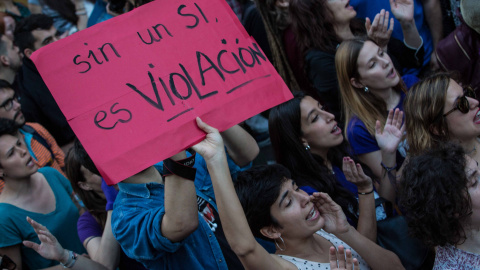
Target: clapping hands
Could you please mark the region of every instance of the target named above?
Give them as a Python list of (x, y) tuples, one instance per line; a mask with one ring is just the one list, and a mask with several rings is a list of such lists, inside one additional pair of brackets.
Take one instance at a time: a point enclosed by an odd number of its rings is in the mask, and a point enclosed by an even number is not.
[(366, 18), (365, 26), (366, 28), (368, 37), (375, 41), (379, 47), (385, 50), (390, 39), (392, 32), (393, 32), (394, 22), (393, 18), (389, 18), (389, 12), (382, 9), (380, 13), (375, 16), (373, 23), (371, 23), (370, 19)]
[(353, 160), (349, 157), (343, 157), (343, 164), (342, 169), (347, 180), (352, 183), (356, 185), (358, 189), (358, 192), (368, 192), (373, 189), (372, 180), (369, 176), (365, 175), (362, 168), (360, 164), (355, 164)]
[(390, 2), (391, 10), (396, 19), (400, 22), (404, 22), (413, 21), (414, 19), (414, 5), (413, 0), (390, 0)]
[(390, 110), (383, 130), (382, 131), (380, 121), (377, 120), (375, 128), (375, 137), (377, 142), (380, 149), (389, 153), (396, 152), (398, 145), (402, 139), (405, 130), (405, 126), (403, 123), (403, 112), (398, 109)]
[(65, 256), (69, 257), (65, 250), (60, 244), (57, 240), (46, 227), (38, 223), (27, 216), (27, 220), (34, 230), (38, 237), (41, 242), (41, 245), (31, 241), (22, 241), (25, 246), (33, 249), (43, 257), (47, 259), (59, 261), (64, 260)]

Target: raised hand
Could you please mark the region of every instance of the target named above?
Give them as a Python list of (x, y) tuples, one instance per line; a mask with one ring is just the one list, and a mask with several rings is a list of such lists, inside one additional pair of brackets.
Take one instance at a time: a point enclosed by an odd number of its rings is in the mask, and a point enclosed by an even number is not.
[(222, 157), (224, 147), (223, 140), (218, 130), (210, 126), (205, 123), (198, 117), (196, 119), (197, 126), (202, 130), (207, 133), (205, 139), (192, 147), (192, 149), (202, 156), (206, 161), (210, 161), (214, 159)]
[(398, 109), (390, 110), (384, 127), (382, 132), (380, 121), (377, 120), (375, 128), (375, 137), (379, 147), (382, 150), (391, 153), (397, 150), (398, 145), (402, 139), (405, 129), (405, 125), (401, 123), (403, 123), (403, 112)]
[(67, 252), (60, 244), (55, 237), (50, 232), (46, 227), (38, 223), (27, 216), (27, 220), (34, 229), (41, 243), (40, 245), (36, 243), (29, 241), (22, 241), (25, 246), (33, 249), (43, 257), (47, 259), (59, 261), (65, 261), (65, 256), (69, 257)]
[(342, 245), (338, 246), (338, 251), (332, 246), (329, 251), (330, 269), (333, 270), (359, 270), (359, 263), (357, 259), (352, 257), (352, 255), (351, 250), (347, 249), (346, 251)]
[(356, 185), (358, 189), (358, 192), (368, 192), (373, 189), (372, 180), (369, 176), (365, 175), (362, 168), (360, 164), (355, 164), (353, 160), (349, 157), (343, 157), (343, 164), (342, 169), (347, 180), (352, 183)]
[(334, 234), (341, 233), (346, 233), (350, 228), (350, 226), (342, 209), (339, 205), (334, 202), (328, 194), (319, 192), (315, 192), (310, 196), (310, 200), (314, 203), (316, 207), (319, 211), (325, 222), (323, 229), (327, 232)]
[(404, 22), (413, 21), (414, 19), (414, 5), (413, 0), (390, 0), (390, 4), (392, 13), (399, 22)]
[[(365, 26), (366, 28), (368, 37), (375, 41), (380, 48), (386, 49), (388, 43), (391, 35), (393, 31), (394, 23), (393, 17), (389, 19), (389, 12), (382, 9), (380, 13), (375, 16), (373, 23), (371, 23), (370, 19), (366, 18)], [(388, 26), (390, 21), (390, 27)]]

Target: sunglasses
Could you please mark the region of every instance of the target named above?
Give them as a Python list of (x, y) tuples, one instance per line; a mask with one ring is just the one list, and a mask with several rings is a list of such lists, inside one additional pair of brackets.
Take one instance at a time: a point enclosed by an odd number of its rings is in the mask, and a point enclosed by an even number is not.
[(12, 270), (16, 269), (16, 265), (8, 256), (4, 255), (2, 256), (0, 256), (0, 269), (5, 269)]
[(456, 110), (458, 110), (462, 113), (464, 114), (468, 113), (470, 109), (470, 105), (468, 100), (467, 97), (474, 98), (475, 100), (476, 96), (475, 91), (469, 86), (464, 88), (464, 95), (457, 100), (455, 107), (443, 115), (444, 118)]

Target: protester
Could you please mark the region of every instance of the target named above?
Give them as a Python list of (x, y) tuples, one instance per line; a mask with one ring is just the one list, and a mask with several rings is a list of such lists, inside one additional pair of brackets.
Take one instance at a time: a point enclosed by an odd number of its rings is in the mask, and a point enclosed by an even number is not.
[[(380, 197), (373, 188), (371, 179), (364, 174), (361, 165), (355, 165), (353, 160), (349, 158), (349, 148), (333, 115), (325, 110), (324, 106), (316, 100), (301, 93), (296, 93), (293, 99), (273, 108), (270, 113), (269, 125), (271, 139), (277, 162), (288, 168), (291, 172), (293, 177), (301, 188), (305, 186), (313, 187), (317, 191), (328, 193), (336, 203), (340, 205), (346, 215), (359, 232), (373, 241), (376, 241), (376, 220), (382, 220), (386, 218), (386, 214), (382, 206), (378, 207), (376, 213), (374, 198)], [(401, 130), (401, 113), (397, 112), (396, 116), (391, 112), (383, 130), (377, 130), (376, 138), (387, 148), (395, 148), (402, 136), (401, 132), (392, 135), (390, 125), (398, 126), (397, 130)], [(388, 179), (386, 179), (380, 183), (388, 183)], [(357, 209), (361, 213), (358, 216)]]
[(306, 0), (292, 0), (290, 4), (290, 10), (292, 25), (298, 41), (298, 45), (303, 53), (306, 74), (308, 78), (315, 88), (319, 97), (322, 101), (342, 124), (346, 116), (341, 114), (341, 107), (338, 76), (338, 66), (336, 72), (335, 53), (341, 42), (357, 37), (367, 36), (380, 46), (382, 52), (394, 56), (391, 67), (395, 66), (399, 71), (404, 67), (417, 67), (421, 66), (423, 55), (422, 39), (418, 33), (413, 16), (413, 0), (404, 0), (392, 2), (392, 13), (400, 22), (401, 27), (405, 34), (404, 41), (389, 38), (394, 28), (393, 19), (388, 12), (378, 10), (379, 14), (376, 15), (373, 21), (369, 20), (365, 22), (355, 19), (356, 11), (350, 6), (348, 1)]
[[(423, 68), (414, 67), (410, 67), (405, 71), (409, 74), (419, 75), (420, 72), (425, 73), (429, 70), (435, 70), (439, 68), (435, 58), (435, 49), (439, 40), (441, 40), (443, 35), (442, 26), (442, 15), (440, 1), (442, 0), (414, 0), (409, 2), (413, 5), (414, 17), (416, 26), (424, 42), (424, 47), (425, 53), (423, 59)], [(390, 10), (392, 3), (403, 2), (402, 0), (376, 1), (378, 0), (349, 0), (350, 5), (354, 7), (357, 12), (357, 17), (364, 19), (365, 18), (373, 18), (381, 9)], [(391, 36), (399, 40), (403, 40), (406, 36), (402, 29), (395, 27)], [(394, 19), (396, 26), (398, 21)], [(456, 0), (447, 0), (451, 2)]]
[[(112, 215), (112, 229), (115, 237), (128, 257), (141, 262), (147, 269), (176, 269), (187, 268), (210, 269), (242, 269), (241, 264), (230, 248), (223, 233), (222, 224), (218, 216), (212, 184), (205, 160), (198, 154), (188, 156), (184, 151), (163, 162), (163, 181), (158, 170), (153, 166), (118, 183), (119, 190)], [(226, 147), (229, 154), (228, 166), (234, 176), (255, 158), (259, 151), (256, 142), (247, 132), (237, 125), (223, 132)]]
[[(381, 142), (375, 138), (375, 128), (387, 122), (387, 112), (397, 110), (402, 111), (405, 92), (402, 81), (392, 64), (390, 57), (376, 44), (372, 40), (354, 39), (343, 42), (337, 50), (335, 61), (345, 117), (345, 135), (352, 149), (353, 154), (358, 156), (359, 160), (368, 166), (377, 179), (384, 179), (386, 175), (394, 175), (403, 162), (403, 157), (397, 153), (397, 147), (382, 147)], [(391, 202), (395, 202), (395, 190), (391, 182), (387, 180), (380, 185), (380, 195)]]
[(460, 146), (448, 143), (430, 149), (417, 156), (412, 156), (406, 164), (402, 174), (402, 179), (400, 191), (400, 203), (405, 211), (410, 233), (432, 247), (436, 247), (435, 270), (446, 269), (480, 269), (480, 253), (477, 248), (480, 238), (478, 229), (480, 218), (479, 184), (480, 170), (477, 162), (468, 156)]
[(81, 270), (85, 269), (94, 270), (102, 270), (106, 269), (104, 266), (89, 259), (85, 256), (77, 254), (74, 252), (64, 249), (53, 234), (48, 230), (48, 228), (36, 222), (32, 218), (26, 217), (29, 224), (34, 228), (35, 232), (40, 240), (40, 244), (30, 241), (23, 241), (23, 243), (26, 247), (31, 248), (43, 257), (50, 260), (54, 260), (60, 262), (64, 269), (65, 268), (76, 269)]
[(405, 102), (406, 127), (407, 133), (408, 152), (410, 156), (420, 155), (428, 149), (437, 148), (450, 141), (458, 143), (462, 146), (466, 154), (475, 160), (480, 161), (480, 143), (478, 136), (480, 136), (480, 124), (479, 103), (475, 96), (475, 92), (469, 87), (462, 87), (446, 73), (438, 73), (430, 76), (413, 86), (407, 95)]
[(49, 17), (43, 14), (34, 14), (17, 24), (15, 32), (15, 44), (20, 48), (20, 52), (24, 55), (22, 67), (18, 75), (20, 90), (21, 90), (20, 99), (26, 120), (30, 122), (37, 122), (46, 128), (54, 137), (57, 142), (65, 153), (73, 145), (74, 134), (65, 117), (60, 109), (33, 62), (30, 58), (33, 52), (57, 40), (56, 29), (53, 25), (53, 20)]
[(28, 0), (28, 4), (29, 8), (33, 14), (38, 14), (42, 13), (52, 18), (54, 22), (54, 27), (58, 30), (59, 34), (63, 34), (66, 32), (72, 34), (78, 31), (86, 28), (88, 19), (87, 12), (84, 4), (84, 0)]
[(462, 0), (460, 5), (461, 15), (459, 12), (459, 19), (461, 23), (453, 32), (439, 42), (436, 48), (436, 54), (440, 68), (445, 71), (457, 72), (459, 75), (459, 82), (466, 84), (471, 85), (476, 92), (477, 96), (480, 95), (480, 24), (478, 20), (480, 13), (480, 2), (473, 0)]
[(81, 164), (86, 160), (91, 164), (93, 163), (84, 149), (80, 142), (76, 140), (73, 147), (67, 155), (66, 160), (66, 172), (69, 179), (75, 192), (80, 198), (85, 205), (87, 211), (80, 216), (77, 223), (78, 234), (80, 239), (92, 260), (97, 262), (103, 265), (109, 269), (125, 269), (130, 270), (141, 269), (145, 269), (140, 263), (127, 257), (121, 249), (119, 244), (112, 234), (111, 218), (113, 207), (118, 191), (112, 186), (107, 185), (100, 175), (92, 172)]
[(13, 43), (14, 37), (14, 32), (16, 24), (16, 23), (13, 17), (10, 15), (4, 12), (0, 12), (0, 33), (1, 33), (9, 38)]
[[(383, 249), (357, 232), (354, 228), (349, 225), (340, 207), (326, 193), (314, 193), (311, 197), (301, 190), (291, 178), (287, 169), (280, 165), (261, 166), (241, 173), (236, 180), (236, 187), (239, 200), (236, 195), (226, 163), (226, 157), (223, 147), (222, 138), (216, 129), (212, 128), (197, 118), (197, 125), (208, 134), (206, 139), (192, 148), (205, 158), (212, 180), (218, 204), (220, 217), (223, 224), (225, 235), (230, 245), (246, 269), (296, 269), (319, 269), (336, 263), (331, 261), (328, 254), (334, 253), (332, 246), (337, 247), (342, 254), (343, 247), (348, 249), (352, 247), (351, 255), (358, 260), (361, 269), (385, 269), (388, 264), (388, 269), (404, 269), (395, 254)], [(276, 254), (269, 254), (255, 240), (254, 235), (271, 241), (275, 240), (277, 247)], [(351, 253), (346, 253), (349, 258)]]
[(56, 169), (63, 174), (65, 164), (64, 163), (65, 155), (52, 136), (44, 127), (37, 123), (31, 122), (26, 122), (23, 114), (21, 105), (18, 100), (18, 98), (11, 85), (4, 80), (0, 80), (0, 105), (3, 107), (0, 110), (0, 117), (15, 122), (23, 136), (28, 149), (36, 164), (39, 168), (49, 166)]
[(45, 259), (32, 250), (21, 245), (22, 241), (26, 240), (38, 243), (39, 239), (32, 228), (25, 219), (27, 215), (43, 223), (59, 241), (62, 246), (81, 254), (85, 252), (78, 238), (76, 225), (79, 215), (79, 211), (73, 202), (72, 189), (67, 179), (56, 170), (48, 167), (38, 169), (29, 153), (27, 148), (23, 141), (18, 137), (17, 130), (14, 126), (0, 125), (0, 176), (5, 183), (5, 187), (0, 195), (0, 210), (3, 214), (0, 224), (2, 231), (0, 235), (0, 253), (8, 256), (18, 265), (23, 265), (24, 268), (41, 269), (57, 265), (57, 261)]
[(17, 23), (24, 18), (28, 17), (31, 13), (29, 9), (25, 6), (22, 4), (12, 0), (1, 0), (0, 3), (0, 12), (4, 12), (13, 17)]

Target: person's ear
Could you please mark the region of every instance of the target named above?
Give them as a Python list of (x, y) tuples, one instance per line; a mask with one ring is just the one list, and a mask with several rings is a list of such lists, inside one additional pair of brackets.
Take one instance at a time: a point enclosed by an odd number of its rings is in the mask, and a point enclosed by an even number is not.
[(25, 57), (29, 58), (29, 60), (34, 51), (32, 49), (28, 48), (26, 48), (25, 50), (24, 48), (24, 53)]
[(364, 85), (358, 80), (354, 78), (351, 78), (350, 81), (351, 85), (356, 88), (364, 88)]
[(306, 148), (309, 146), (309, 145), (306, 139), (302, 137), (300, 138), (302, 143), (305, 149)]
[(82, 182), (79, 182), (77, 183), (80, 188), (87, 191), (93, 190), (93, 189), (88, 183), (84, 182), (80, 181)]
[(9, 66), (10, 64), (10, 59), (5, 55), (0, 55), (0, 61), (3, 66)]
[(261, 234), (266, 237), (273, 240), (278, 238), (282, 235), (281, 234), (275, 227), (271, 225), (272, 226), (267, 226), (260, 229)]

